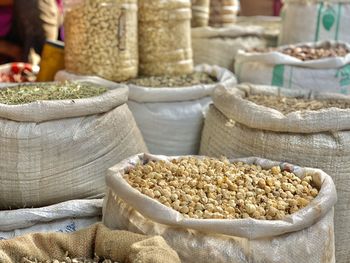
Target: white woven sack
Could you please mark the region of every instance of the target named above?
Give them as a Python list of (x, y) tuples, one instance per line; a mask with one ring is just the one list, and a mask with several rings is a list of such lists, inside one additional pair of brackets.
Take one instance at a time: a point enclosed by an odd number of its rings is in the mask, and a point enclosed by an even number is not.
[[(199, 149), (201, 131), (203, 126), (204, 116), (211, 101), (210, 95), (214, 89), (218, 84), (199, 85), (188, 87), (171, 87), (153, 88), (129, 85), (130, 94), (128, 104), (140, 129), (149, 151), (154, 154), (174, 155), (197, 154)], [(195, 68), (196, 71), (202, 71), (216, 77), (219, 84), (223, 85), (228, 88), (232, 87), (237, 84), (235, 76), (230, 71), (216, 66), (200, 65)]]
[(129, 185), (123, 176), (125, 171), (140, 163), (146, 163), (151, 160), (161, 160), (168, 161), (176, 157), (157, 156), (144, 154), (140, 154), (131, 157), (111, 168), (106, 178), (108, 193), (104, 200), (103, 211), (103, 223), (113, 229), (124, 229), (150, 235), (162, 235), (171, 247), (177, 251), (182, 261), (186, 263), (198, 262), (205, 263), (221, 263), (225, 262), (250, 263), (281, 262), (285, 263), (306, 262), (310, 263), (329, 262), (334, 262), (333, 207), (336, 201), (336, 191), (332, 180), (327, 174), (320, 170), (300, 167), (253, 157), (239, 160), (243, 162), (257, 164), (266, 169), (278, 165), (283, 169), (287, 169), (294, 172), (297, 176), (302, 177), (306, 174), (312, 174), (314, 180), (320, 188), (319, 195), (305, 208), (300, 210), (292, 215), (287, 216), (282, 220), (276, 220), (236, 219), (232, 220), (198, 219), (185, 218), (178, 212), (141, 193)]
[(102, 197), (105, 189), (104, 178), (105, 171), (114, 164), (132, 154), (143, 152), (146, 148), (140, 132), (126, 103), (128, 94), (127, 86), (119, 86), (119, 88), (110, 90), (99, 96), (85, 99), (65, 100), (41, 101), (19, 105), (10, 105), (0, 104), (0, 182), (0, 208), (39, 207), (69, 200)]
[(350, 0), (286, 0), (281, 11), (282, 23), (281, 33), (279, 39), (280, 45), (291, 44), (302, 42), (311, 42), (323, 40), (338, 40), (348, 42), (350, 42)]
[[(344, 57), (337, 57), (307, 61), (302, 61), (296, 58), (276, 51), (263, 53), (239, 51), (236, 58), (235, 71), (240, 82), (247, 82), (255, 84), (279, 86), (290, 89), (304, 89), (321, 92), (332, 92), (344, 94), (350, 94), (350, 53)], [(337, 43), (345, 44), (350, 50), (350, 46), (342, 42), (334, 42), (327, 41), (315, 43), (302, 43), (295, 46), (307, 46), (314, 47), (331, 46)], [(288, 46), (282, 46), (277, 50), (282, 50)]]
[(19, 236), (30, 233), (43, 232), (60, 232), (67, 233), (79, 230), (100, 221), (102, 214), (102, 199), (95, 199), (91, 200), (77, 200), (69, 201), (41, 208), (29, 208), (14, 210), (0, 211), (0, 240), (13, 238)]
[[(294, 112), (285, 115), (276, 110), (255, 104), (244, 99), (245, 94), (279, 94), (287, 96), (310, 97), (310, 93), (306, 91), (296, 91), (269, 86), (239, 85), (237, 89), (228, 90), (224, 88), (217, 88), (213, 98), (215, 106), (211, 106), (206, 119), (202, 135), (200, 154), (217, 157), (224, 155), (233, 158), (238, 158), (250, 156), (255, 156), (294, 163), (301, 166), (315, 167), (323, 170), (333, 178), (338, 191), (338, 201), (335, 207), (335, 228), (336, 260), (341, 263), (350, 262), (350, 233), (343, 229), (350, 229), (350, 211), (349, 207), (350, 193), (348, 189), (350, 182), (349, 172), (350, 168), (350, 110), (333, 108), (316, 111)], [(327, 94), (311, 95), (311, 98), (333, 98), (350, 100), (348, 96), (337, 94)]]
[(243, 49), (261, 48), (266, 47), (266, 42), (262, 37), (264, 28), (256, 26), (231, 26), (226, 28), (214, 28), (208, 27), (196, 28), (192, 28), (192, 41), (193, 57), (195, 65), (204, 64), (217, 65), (221, 67), (226, 68), (232, 71), (234, 70), (234, 61), (238, 50)]

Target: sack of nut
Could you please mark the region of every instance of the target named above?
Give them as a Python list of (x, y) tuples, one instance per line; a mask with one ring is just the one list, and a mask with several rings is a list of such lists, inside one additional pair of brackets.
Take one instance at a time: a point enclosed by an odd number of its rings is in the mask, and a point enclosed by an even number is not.
[(219, 263), (224, 262), (282, 262), (286, 263), (299, 262), (334, 262), (333, 207), (337, 199), (335, 187), (331, 178), (321, 170), (300, 167), (253, 157), (239, 160), (218, 159), (201, 156), (187, 156), (173, 157), (139, 154), (125, 160), (110, 169), (106, 179), (108, 193), (104, 201), (104, 211), (103, 222), (112, 229), (124, 229), (150, 235), (161, 235), (178, 254), (183, 262)]
[(338, 40), (348, 42), (350, 42), (350, 2), (347, 0), (331, 0), (327, 1), (321, 0), (285, 0), (281, 13), (282, 21), (282, 27), (280, 37), (279, 39), (280, 45), (292, 44), (301, 42), (305, 42), (328, 40)]
[(107, 263), (145, 263), (149, 262), (156, 263), (180, 263), (180, 260), (176, 252), (159, 236), (150, 237), (125, 231), (113, 231), (101, 224), (97, 224), (73, 233), (38, 233), (26, 235), (13, 239), (0, 242), (0, 263), (100, 263)]
[(206, 63), (204, 64), (216, 65), (234, 71), (234, 63), (237, 52), (241, 49), (266, 48), (266, 41), (263, 37), (264, 29), (258, 26), (245, 26), (233, 26), (225, 28), (214, 28), (210, 27), (192, 28), (192, 38), (193, 60), (196, 65)]
[(346, 94), (350, 93), (350, 46), (343, 42), (324, 41), (316, 43), (302, 43), (297, 45), (283, 46), (276, 49), (267, 49), (247, 51), (239, 51), (236, 57), (235, 72), (240, 82), (247, 82), (255, 84), (278, 86), (290, 89), (298, 89), (309, 90), (317, 92), (332, 92)]
[(207, 115), (202, 135), (200, 154), (218, 157), (224, 155), (233, 158), (238, 158), (250, 156), (258, 156), (274, 160), (279, 160), (297, 164), (301, 166), (315, 167), (323, 170), (333, 178), (338, 191), (338, 201), (335, 207), (335, 242), (337, 262), (350, 262), (350, 234), (343, 229), (350, 229), (350, 210), (348, 206), (350, 194), (346, 186), (350, 184), (350, 178), (348, 172), (350, 168), (350, 98), (340, 94), (314, 94), (307, 91), (297, 90), (299, 91), (269, 86), (260, 86), (243, 84), (234, 89), (229, 90), (222, 87), (215, 90), (213, 98), (214, 104), (210, 109)]

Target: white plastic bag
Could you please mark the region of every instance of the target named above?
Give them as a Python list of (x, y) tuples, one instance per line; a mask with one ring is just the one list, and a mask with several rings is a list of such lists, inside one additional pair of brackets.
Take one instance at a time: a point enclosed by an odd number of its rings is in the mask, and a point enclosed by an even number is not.
[[(335, 57), (306, 61), (302, 61), (294, 57), (278, 52), (271, 52), (261, 53), (240, 51), (236, 57), (235, 70), (240, 83), (247, 82), (262, 85), (270, 85), (282, 87), (290, 89), (299, 89), (310, 90), (320, 92), (333, 92), (345, 94), (350, 94), (350, 53), (344, 57)], [(327, 41), (315, 43), (301, 43), (295, 46), (308, 46), (313, 47), (332, 46), (338, 43), (345, 44), (350, 51), (350, 46), (342, 42), (336, 42)], [(282, 46), (277, 50), (283, 50), (288, 46)]]
[(250, 263), (281, 262), (285, 263), (306, 262), (311, 263), (334, 262), (334, 241), (333, 218), (333, 207), (336, 201), (336, 194), (335, 187), (331, 178), (321, 170), (309, 168), (303, 168), (284, 163), (275, 162), (258, 158), (239, 159), (239, 161), (261, 165), (264, 169), (278, 165), (283, 169), (294, 172), (297, 176), (302, 177), (307, 173), (312, 175), (315, 182), (320, 188), (318, 196), (305, 208), (280, 220), (271, 221), (267, 220), (243, 219), (230, 220), (200, 219), (184, 218), (180, 213), (141, 193), (128, 184), (123, 177), (125, 171), (140, 163), (146, 163), (151, 160), (161, 160), (168, 161), (176, 157), (157, 156), (145, 154), (140, 154), (127, 159), (110, 169), (106, 179), (108, 193), (104, 200), (103, 213), (103, 223), (113, 229), (124, 229), (149, 235), (162, 235), (173, 249), (177, 251), (182, 261), (188, 263), (196, 262), (207, 263), (213, 262), (217, 263), (228, 262)]
[(46, 207), (38, 208), (29, 208), (14, 210), (10, 210), (0, 211), (0, 240), (8, 239), (29, 233), (40, 232), (58, 232), (69, 233), (83, 228), (100, 221), (102, 214), (102, 199), (97, 199), (95, 200), (77, 200), (69, 201)]

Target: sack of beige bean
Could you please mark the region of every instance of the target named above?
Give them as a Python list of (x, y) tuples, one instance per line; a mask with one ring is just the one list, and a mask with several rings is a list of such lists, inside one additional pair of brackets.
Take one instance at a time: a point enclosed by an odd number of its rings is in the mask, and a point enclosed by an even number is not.
[(238, 11), (239, 7), (239, 4), (237, 0), (210, 0), (210, 12), (209, 25), (213, 27), (224, 27), (231, 26), (235, 24)]
[(192, 72), (193, 68), (191, 41), (191, 0), (138, 0), (138, 21), (139, 65), (140, 75), (150, 76), (157, 75), (172, 75), (187, 74)]
[[(149, 151), (155, 154), (175, 155), (192, 154), (197, 154), (199, 149), (200, 136), (204, 121), (204, 117), (209, 105), (212, 101), (210, 96), (215, 88), (220, 84), (229, 88), (235, 86), (237, 82), (235, 76), (228, 70), (216, 66), (200, 65), (195, 67), (195, 73), (189, 75), (142, 78), (131, 80), (126, 83), (129, 88), (129, 98), (128, 105), (142, 134)], [(101, 85), (105, 85), (111, 88), (119, 84), (95, 77), (84, 77), (71, 74), (64, 71), (61, 71), (56, 74), (57, 81), (77, 79), (92, 81)]]
[(253, 262), (259, 263), (268, 262), (282, 262), (286, 263), (305, 262), (315, 263), (324, 262), (334, 262), (333, 207), (337, 198), (334, 184), (330, 176), (318, 169), (303, 168), (288, 164), (257, 158), (249, 158), (234, 160), (189, 156), (171, 157), (140, 154), (125, 160), (111, 168), (106, 178), (108, 193), (105, 198), (103, 208), (104, 212), (103, 219), (104, 224), (113, 229), (123, 229), (149, 235), (161, 235), (179, 255), (182, 262), (194, 263)]
[(280, 17), (270, 16), (238, 16), (237, 18), (236, 25), (239, 26), (245, 27), (252, 26), (259, 26), (263, 27), (263, 37), (267, 42), (267, 47), (277, 47), (278, 45), (278, 38), (280, 33), (281, 23), (281, 19)]
[(145, 262), (160, 263), (180, 263), (180, 259), (175, 251), (171, 249), (164, 239), (158, 236), (150, 237), (125, 231), (113, 231), (109, 229), (102, 224), (94, 224), (94, 225), (76, 232), (68, 234), (62, 233), (38, 233), (26, 235), (13, 239), (0, 242), (0, 262), (5, 263), (54, 263), (58, 262), (91, 263), (96, 263), (100, 262), (107, 263), (119, 263), (123, 262), (134, 263)]
[(237, 52), (241, 49), (245, 49), (262, 48), (266, 47), (266, 42), (263, 38), (263, 28), (258, 26), (233, 26), (225, 28), (216, 28), (210, 27), (196, 28), (192, 28), (192, 41), (193, 57), (195, 65), (202, 64), (218, 65), (219, 66), (234, 71), (234, 63)]
[(72, 200), (49, 206), (37, 208), (27, 208), (11, 210), (6, 210), (0, 211), (0, 240), (11, 239), (25, 234), (41, 232), (54, 232), (67, 233), (74, 232), (98, 222), (101, 221), (102, 215), (102, 199), (93, 199), (91, 200)]
[(245, 51), (239, 51), (236, 57), (235, 67), (235, 71), (240, 82), (247, 82), (255, 84), (278, 86), (294, 90), (299, 89), (317, 92), (331, 92), (345, 94), (350, 94), (350, 47), (347, 43), (341, 42), (326, 41), (315, 43), (301, 43), (297, 45), (283, 46), (276, 49), (268, 49)]
[(200, 154), (212, 156), (219, 156), (223, 155), (233, 158), (255, 156), (294, 163), (302, 166), (315, 167), (323, 170), (333, 178), (338, 191), (338, 201), (335, 207), (335, 237), (336, 259), (340, 263), (350, 262), (350, 233), (343, 229), (350, 229), (350, 210), (348, 206), (350, 194), (346, 186), (350, 184), (350, 178), (348, 173), (350, 160), (350, 136), (349, 115), (350, 101), (348, 96), (331, 93), (316, 94), (306, 90), (293, 90), (270, 86), (259, 86), (248, 84), (243, 84), (234, 89), (229, 90), (223, 87), (217, 89), (213, 95), (214, 104), (210, 109), (206, 119), (202, 135)]
[(209, 20), (209, 14), (210, 0), (191, 0), (192, 15), (191, 26), (194, 27), (201, 27), (208, 26)]
[(282, 27), (279, 41), (280, 45), (293, 44), (301, 42), (307, 42), (331, 40), (350, 42), (350, 2), (346, 0), (333, 0), (329, 1), (319, 0), (285, 0), (281, 13), (282, 21)]
[(142, 136), (126, 103), (128, 99), (128, 88), (124, 85), (118, 85), (118, 88), (110, 89), (86, 82), (72, 82), (54, 83), (50, 82), (15, 86), (0, 90), (0, 137), (1, 159), (0, 174), (0, 209), (30, 207), (40, 207), (73, 199), (98, 198), (103, 197), (105, 191), (104, 176), (107, 169), (117, 162), (131, 155), (146, 150)]
[(95, 75), (115, 81), (122, 81), (136, 76), (138, 71), (138, 53), (137, 30), (137, 0), (98, 0), (94, 1), (82, 0), (65, 0), (65, 17), (64, 21), (65, 39), (65, 68), (72, 73), (86, 75)]

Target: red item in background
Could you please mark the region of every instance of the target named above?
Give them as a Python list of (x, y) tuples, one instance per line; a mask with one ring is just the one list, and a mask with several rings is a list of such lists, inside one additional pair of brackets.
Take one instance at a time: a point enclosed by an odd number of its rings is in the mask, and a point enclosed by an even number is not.
[(12, 63), (8, 64), (2, 65), (0, 67), (0, 82), (15, 83), (30, 82), (34, 82), (36, 79), (37, 70), (35, 70), (31, 64), (23, 63)]
[(281, 9), (283, 5), (282, 1), (280, 0), (274, 0), (274, 16), (279, 16), (280, 14)]
[(0, 6), (0, 37), (5, 37), (9, 32), (11, 28), (13, 12), (13, 10), (12, 6)]

